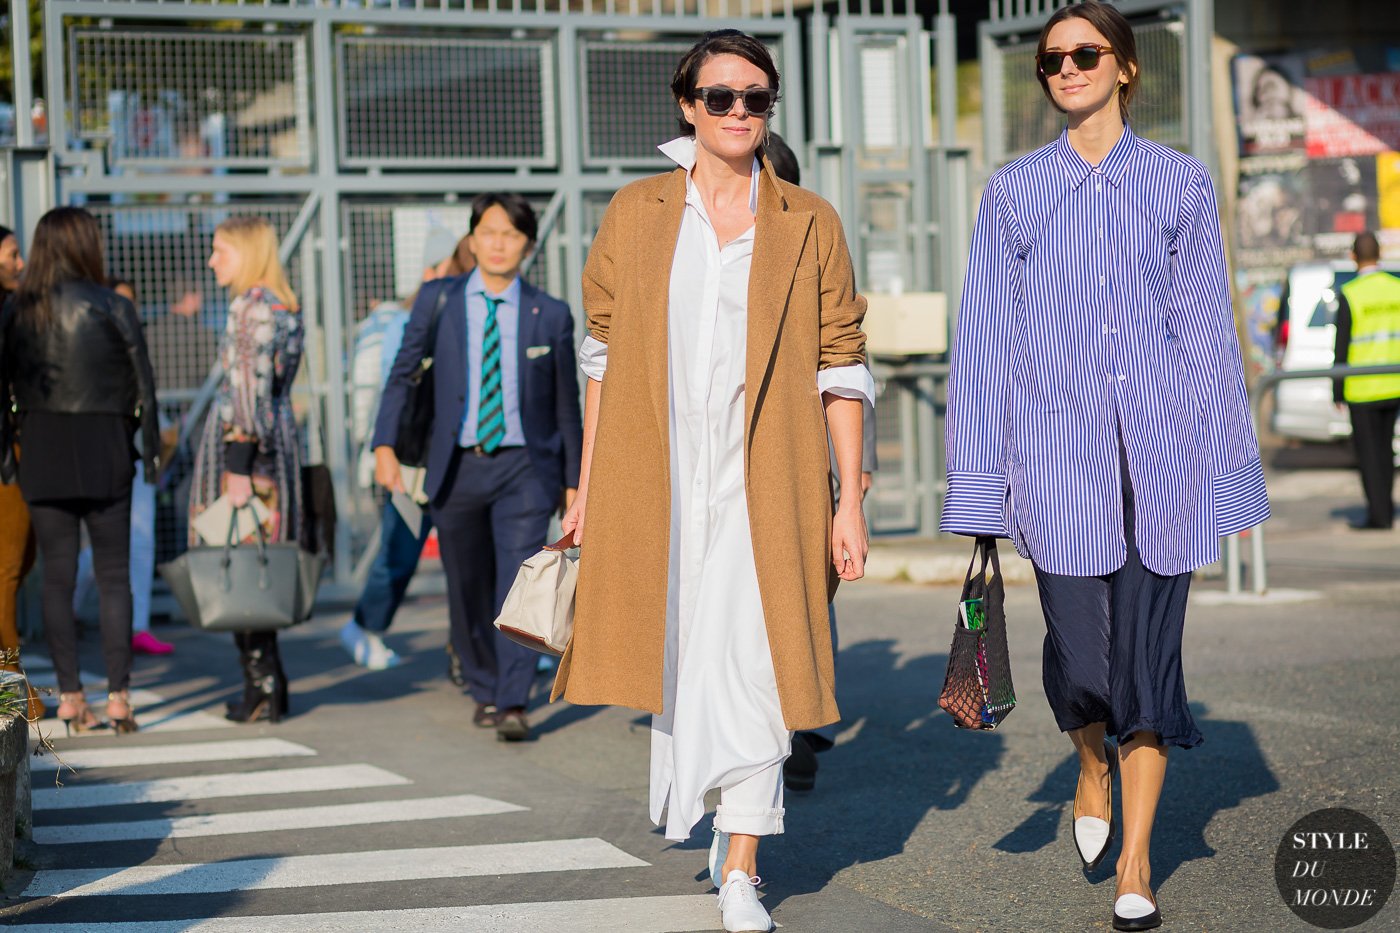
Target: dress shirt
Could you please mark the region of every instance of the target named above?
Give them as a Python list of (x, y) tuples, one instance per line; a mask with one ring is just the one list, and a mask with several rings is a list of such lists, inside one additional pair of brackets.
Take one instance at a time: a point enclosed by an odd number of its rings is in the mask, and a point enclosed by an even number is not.
[[(522, 284), (517, 276), (502, 294), (490, 296), (500, 299), (496, 313), (501, 342), (501, 374), (506, 434), (500, 446), (524, 446), (526, 442), (520, 412), (518, 339), (519, 335), (519, 301)], [(467, 370), (466, 375), (468, 403), (458, 441), (458, 446), (471, 447), (477, 444), (477, 428), (479, 407), (483, 341), (487, 313), (486, 290), (479, 270), (474, 270), (469, 277), (466, 288), (467, 352)]]
[(1067, 135), (995, 172), (985, 189), (976, 221), (952, 357), (947, 420), (948, 485), (941, 526), (948, 532), (1012, 537), (1019, 552), (1050, 573), (1100, 576), (1119, 569), (1125, 561), (1119, 447), (1121, 439), (1135, 495), (1136, 538), (1145, 566), (1162, 576), (1183, 573), (1218, 559), (1219, 537), (1260, 524), (1270, 513), (1248, 404), (1211, 179), (1200, 161), (1138, 137), (1127, 128), (1101, 164), (1091, 167), (1070, 145)]

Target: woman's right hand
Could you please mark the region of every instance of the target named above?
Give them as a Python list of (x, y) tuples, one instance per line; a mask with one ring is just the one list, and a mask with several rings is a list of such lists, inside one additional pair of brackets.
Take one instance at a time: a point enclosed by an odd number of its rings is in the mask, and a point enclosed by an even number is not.
[(586, 492), (580, 490), (573, 503), (566, 513), (561, 524), (564, 534), (573, 533), (573, 542), (575, 546), (580, 546), (583, 541), (584, 522), (586, 509)]
[(383, 445), (374, 449), (375, 463), (375, 481), (380, 485), (393, 492), (404, 493), (405, 489), (403, 483), (400, 464), (391, 446)]

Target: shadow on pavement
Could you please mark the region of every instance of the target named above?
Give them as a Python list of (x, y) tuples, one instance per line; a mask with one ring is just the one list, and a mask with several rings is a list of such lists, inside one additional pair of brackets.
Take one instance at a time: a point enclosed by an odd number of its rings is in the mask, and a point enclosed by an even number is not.
[[(821, 891), (839, 871), (853, 865), (877, 861), (902, 853), (912, 833), (930, 811), (960, 808), (980, 781), (998, 767), (1006, 740), (1001, 733), (974, 734), (955, 729), (936, 703), (948, 660), (944, 653), (908, 658), (898, 655), (891, 640), (873, 640), (846, 646), (840, 651), (838, 674), (843, 717), (841, 736), (836, 747), (820, 756), (817, 790), (811, 795), (786, 794), (786, 839), (761, 851), (761, 860), (778, 883), (770, 895), (772, 908), (788, 897)], [(709, 833), (696, 832), (706, 841)]]
[[(1240, 721), (1211, 719), (1204, 704), (1192, 703), (1192, 711), (1207, 743), (1194, 750), (1173, 749), (1170, 754), (1166, 782), (1155, 822), (1152, 843), (1153, 883), (1161, 886), (1182, 865), (1193, 860), (1213, 857), (1217, 852), (1206, 842), (1206, 829), (1217, 813), (1234, 808), (1247, 799), (1276, 792), (1280, 786), (1268, 765), (1249, 725)], [(992, 846), (1007, 853), (1032, 853), (1052, 845), (1070, 846), (1069, 812), (1079, 769), (1077, 755), (1071, 750), (1027, 799), (1041, 806)], [(1095, 883), (1114, 876), (1114, 863), (1121, 848), (1121, 827), (1118, 840), (1104, 862), (1087, 877)], [(1115, 807), (1121, 821), (1121, 796)], [(1121, 795), (1121, 783), (1115, 785), (1115, 793)]]

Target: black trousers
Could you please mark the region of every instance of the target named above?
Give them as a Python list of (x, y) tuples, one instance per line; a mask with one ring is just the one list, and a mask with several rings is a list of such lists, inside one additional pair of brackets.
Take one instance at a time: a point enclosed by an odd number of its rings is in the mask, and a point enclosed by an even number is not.
[(522, 562), (543, 548), (555, 503), (539, 482), (525, 448), (511, 447), (486, 457), (458, 448), (444, 484), (430, 512), (438, 532), (442, 563), (447, 580), (451, 644), (462, 665), (470, 694), (477, 702), (505, 709), (526, 707), (539, 654), (504, 637), (493, 626)]
[(1400, 398), (1378, 402), (1349, 404), (1355, 453), (1367, 506), (1367, 524), (1384, 527), (1392, 527), (1394, 517), (1393, 486), (1395, 472), (1392, 445), (1397, 417), (1400, 412)]
[(73, 608), (80, 540), (80, 522), (86, 525), (92, 545), (94, 571), (99, 593), (100, 628), (109, 692), (128, 689), (132, 664), (132, 597), (129, 573), (130, 521), (131, 494), (129, 490), (122, 497), (104, 500), (82, 499), (41, 500), (28, 503), (31, 519), (43, 563), (43, 591), (42, 606), (45, 631), (61, 693), (82, 691), (78, 660), (78, 631)]

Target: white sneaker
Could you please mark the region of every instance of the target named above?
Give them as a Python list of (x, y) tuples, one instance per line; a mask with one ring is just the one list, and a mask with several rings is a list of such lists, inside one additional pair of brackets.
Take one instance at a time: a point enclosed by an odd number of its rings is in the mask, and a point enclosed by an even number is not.
[(367, 632), (351, 618), (340, 630), (340, 639), (343, 647), (357, 665), (373, 670), (384, 670), (400, 663), (400, 657), (385, 644), (377, 633)]
[(762, 880), (757, 877), (750, 878), (741, 870), (733, 870), (728, 875), (724, 885), (720, 888), (717, 899), (721, 911), (723, 927), (726, 933), (770, 933), (772, 926), (771, 918), (759, 902), (756, 887)]
[(727, 857), (729, 842), (729, 834), (715, 828), (713, 832), (713, 838), (709, 853), (708, 865), (711, 881), (716, 889), (722, 887), (723, 881), (720, 874)]

